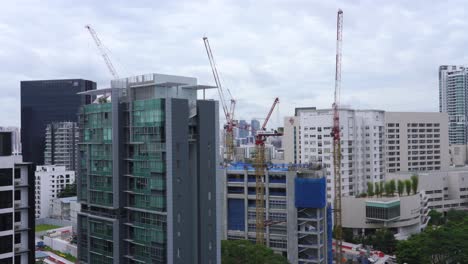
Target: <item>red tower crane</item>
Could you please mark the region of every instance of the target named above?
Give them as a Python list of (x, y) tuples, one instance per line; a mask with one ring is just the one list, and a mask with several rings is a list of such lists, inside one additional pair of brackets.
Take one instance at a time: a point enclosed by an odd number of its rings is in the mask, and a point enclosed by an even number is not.
[(341, 60), (342, 55), (341, 51), (342, 47), (343, 14), (343, 11), (339, 8), (337, 15), (337, 35), (336, 58), (335, 87), (333, 109), (333, 126), (331, 135), (333, 138), (333, 160), (335, 192), (334, 197), (334, 204), (333, 208), (334, 216), (335, 248), (336, 263), (342, 263), (343, 254), (342, 249), (342, 206), (341, 202), (342, 190), (341, 167), (341, 160), (342, 156), (341, 151), (341, 136), (339, 116), (339, 100), (341, 85)]
[(233, 131), (237, 123), (234, 119), (234, 114), (236, 103), (229, 89), (226, 89), (229, 97), (228, 99), (230, 102), (230, 106), (227, 105), (226, 100), (225, 91), (221, 83), (216, 65), (211, 49), (209, 42), (207, 37), (203, 37), (205, 47), (208, 57), (212, 71), (216, 85), (217, 86), (221, 104), (226, 119), (226, 123), (224, 127), (225, 133), (225, 150), (226, 156), (225, 158), (227, 162), (232, 161), (233, 157), (234, 149), (234, 138)]
[[(282, 134), (275, 131), (271, 132), (266, 132), (266, 126), (276, 106), (279, 102), (279, 98), (275, 98), (272, 106), (262, 126), (255, 136), (256, 154), (254, 168), (255, 166), (256, 184), (256, 243), (264, 245), (265, 219), (265, 204), (264, 193), (265, 189), (264, 180), (264, 173), (266, 168), (265, 155), (265, 142), (267, 137), (274, 136), (281, 136)], [(271, 222), (267, 221), (267, 225)]]

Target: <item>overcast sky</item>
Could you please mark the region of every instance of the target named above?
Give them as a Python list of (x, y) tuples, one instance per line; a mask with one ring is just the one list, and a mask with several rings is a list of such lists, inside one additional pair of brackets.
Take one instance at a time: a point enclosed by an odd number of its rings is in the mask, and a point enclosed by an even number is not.
[[(265, 0), (175, 1), (150, 0), (146, 1), (109, 1), (20, 0), (2, 2), (0, 21), (0, 73), (2, 94), (0, 98), (0, 126), (20, 125), (20, 80), (67, 78), (82, 78), (96, 81), (101, 89), (108, 86), (111, 76), (84, 26), (91, 23), (107, 48), (120, 76), (126, 76), (153, 72), (197, 77), (200, 84), (214, 84), (202, 39), (204, 35), (208, 36), (224, 85), (230, 89), (237, 100), (237, 118), (264, 117), (277, 95), (281, 101), (279, 112), (273, 115), (273, 125), (282, 116), (294, 114), (294, 107), (315, 106), (321, 108), (330, 107), (333, 99), (335, 59), (336, 12), (339, 7), (344, 10), (342, 103), (358, 109), (371, 108), (393, 111), (438, 111), (438, 66), (442, 64), (467, 64), (468, 27), (465, 1), (358, 1)], [(218, 99), (213, 90), (208, 96)]]

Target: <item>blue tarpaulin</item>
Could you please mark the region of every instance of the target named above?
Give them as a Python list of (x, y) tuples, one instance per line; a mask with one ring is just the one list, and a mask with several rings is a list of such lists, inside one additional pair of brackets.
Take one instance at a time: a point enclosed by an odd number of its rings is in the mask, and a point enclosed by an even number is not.
[(228, 199), (228, 230), (236, 230), (245, 231), (245, 209), (244, 200), (242, 199)]
[(295, 178), (295, 204), (296, 208), (324, 208), (326, 205), (326, 178)]

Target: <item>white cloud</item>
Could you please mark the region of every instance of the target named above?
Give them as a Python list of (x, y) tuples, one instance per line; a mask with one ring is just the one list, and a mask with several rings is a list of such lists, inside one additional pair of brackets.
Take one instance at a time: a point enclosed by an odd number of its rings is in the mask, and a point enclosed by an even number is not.
[[(463, 51), (468, 41), (466, 15), (460, 1), (439, 2), (413, 1), (308, 1), (304, 0), (282, 1), (253, 0), (249, 1), (222, 0), (196, 1), (57, 1), (23, 0), (3, 3), (0, 21), (0, 77), (2, 81), (2, 97), (0, 101), (0, 125), (20, 125), (19, 84), (20, 80), (63, 78), (82, 78), (94, 80), (102, 87), (107, 86), (110, 75), (84, 26), (91, 23), (111, 52), (111, 56), (121, 76), (153, 72), (193, 76), (199, 78), (200, 83), (214, 84), (201, 37), (205, 35), (209, 37), (218, 66), (224, 79), (224, 83), (238, 100), (238, 116), (246, 119), (266, 114), (274, 98), (281, 97), (281, 115), (292, 115), (294, 107), (309, 106), (330, 107), (333, 99), (336, 25), (336, 11), (339, 6), (344, 10), (344, 28), (342, 102), (357, 107), (401, 111), (438, 111), (437, 67), (441, 64), (466, 64), (468, 57)], [(213, 90), (207, 94), (212, 98), (218, 98)]]

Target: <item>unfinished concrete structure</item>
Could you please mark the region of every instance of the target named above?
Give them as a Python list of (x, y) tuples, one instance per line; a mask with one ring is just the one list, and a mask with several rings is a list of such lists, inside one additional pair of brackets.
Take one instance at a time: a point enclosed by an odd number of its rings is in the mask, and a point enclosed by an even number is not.
[[(276, 164), (266, 170), (264, 178), (265, 190), (265, 244), (276, 252), (288, 258), (291, 263), (331, 263), (331, 208), (326, 201), (326, 181), (324, 173), (320, 166), (309, 164), (298, 166), (282, 164)], [(239, 239), (246, 239), (256, 242), (256, 215), (255, 170), (250, 164), (236, 163), (226, 168), (224, 176), (223, 227), (223, 238), (232, 240)]]

